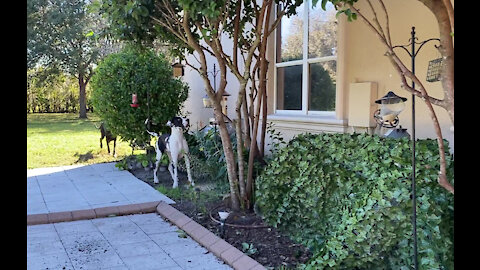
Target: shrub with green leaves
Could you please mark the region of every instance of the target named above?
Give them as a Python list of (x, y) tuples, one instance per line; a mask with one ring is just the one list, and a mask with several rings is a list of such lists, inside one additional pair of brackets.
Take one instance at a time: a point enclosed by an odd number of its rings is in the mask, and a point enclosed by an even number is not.
[[(314, 255), (305, 268), (313, 269), (411, 269), (413, 265), (412, 212), (411, 189), (411, 142), (407, 139), (392, 139), (364, 134), (302, 134), (289, 142), (288, 146), (276, 151), (264, 171), (257, 179), (257, 205), (267, 222), (287, 233), (294, 239), (309, 247)], [(445, 191), (436, 181), (439, 168), (439, 156), (436, 140), (417, 140), (416, 152), (418, 257), (420, 269), (453, 269), (453, 195)], [(447, 149), (449, 181), (453, 181), (453, 159)]]
[[(92, 100), (95, 111), (105, 123), (108, 129), (117, 135), (121, 136), (123, 140), (134, 141), (138, 144), (150, 142), (150, 135), (146, 132), (145, 119), (149, 116), (153, 123), (152, 130), (158, 133), (168, 132), (167, 121), (178, 114), (183, 103), (188, 97), (188, 86), (179, 79), (174, 78), (172, 68), (170, 64), (163, 55), (157, 55), (153, 50), (145, 49), (137, 49), (133, 47), (128, 47), (121, 52), (109, 55), (99, 64), (91, 81), (92, 93)], [(133, 93), (136, 93), (139, 107), (135, 108), (130, 106)]]
[[(227, 170), (225, 162), (225, 156), (220, 136), (213, 128), (207, 131), (209, 132), (199, 131), (194, 132), (191, 134), (185, 134), (186, 139), (189, 147), (191, 165), (194, 178), (202, 178), (220, 182), (228, 183), (227, 174)], [(236, 151), (236, 141), (235, 134), (233, 131), (230, 135), (234, 151)], [(186, 170), (185, 165), (180, 161), (179, 166), (182, 170)]]

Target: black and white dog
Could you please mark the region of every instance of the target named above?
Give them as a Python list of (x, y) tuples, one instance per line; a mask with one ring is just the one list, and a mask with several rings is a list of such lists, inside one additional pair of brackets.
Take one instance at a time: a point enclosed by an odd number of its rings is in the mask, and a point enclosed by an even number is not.
[[(189, 126), (189, 120), (181, 117), (174, 117), (165, 124), (171, 128), (171, 134), (164, 134), (160, 135), (147, 129), (149, 134), (158, 138), (155, 145), (156, 155), (156, 162), (154, 172), (154, 183), (159, 183), (157, 172), (162, 155), (166, 152), (169, 159), (168, 169), (173, 179), (173, 188), (178, 188), (178, 178), (177, 169), (178, 161), (184, 156), (187, 170), (188, 178), (189, 183), (194, 187), (194, 182), (191, 176), (190, 161), (188, 156), (189, 150), (187, 142), (183, 134), (184, 129)], [(149, 119), (147, 118), (145, 122), (147, 126)]]

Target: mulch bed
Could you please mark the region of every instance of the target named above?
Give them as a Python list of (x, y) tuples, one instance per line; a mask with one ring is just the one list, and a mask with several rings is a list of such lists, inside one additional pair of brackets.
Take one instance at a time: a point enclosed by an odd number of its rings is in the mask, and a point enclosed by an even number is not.
[[(263, 221), (261, 217), (252, 212), (234, 212), (226, 206), (223, 200), (214, 201), (201, 206), (189, 200), (183, 199), (171, 205), (215, 234), (221, 236), (218, 211), (226, 211), (231, 213), (226, 221), (224, 236), (224, 240), (250, 256), (264, 266), (272, 269), (282, 267), (294, 267), (299, 264), (306, 263), (311, 256), (311, 252), (302, 245), (294, 242), (273, 227), (266, 225)], [(133, 175), (155, 188), (161, 185), (170, 188), (173, 183), (173, 181), (168, 171), (162, 172), (158, 171), (159, 184), (153, 184), (153, 171), (142, 168), (138, 168), (129, 170)], [(179, 170), (178, 174), (179, 178), (179, 186), (187, 184), (187, 175)], [(243, 250), (242, 243), (253, 244), (250, 250)], [(196, 181), (197, 186), (202, 185)], [(217, 220), (215, 222), (212, 217)]]

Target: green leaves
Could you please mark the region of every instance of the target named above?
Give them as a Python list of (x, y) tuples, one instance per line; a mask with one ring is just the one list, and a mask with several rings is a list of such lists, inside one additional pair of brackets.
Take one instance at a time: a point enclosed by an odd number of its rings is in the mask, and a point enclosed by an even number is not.
[(253, 243), (249, 244), (250, 243), (243, 242), (242, 245), (242, 250), (245, 254), (249, 255), (253, 255), (253, 254), (257, 253), (258, 250), (254, 247)]
[[(145, 119), (149, 116), (153, 124), (152, 130), (159, 133), (169, 131), (164, 124), (179, 112), (181, 106), (188, 96), (188, 86), (177, 79), (173, 78), (173, 74), (170, 64), (162, 55), (158, 55), (152, 50), (140, 50), (132, 47), (128, 47), (119, 53), (110, 55), (100, 63), (91, 82), (92, 90), (92, 100), (95, 111), (108, 126), (112, 132), (122, 137), (123, 140), (132, 141), (141, 144), (150, 142), (150, 136), (145, 129)], [(130, 107), (133, 92), (137, 94), (139, 108)]]
[[(397, 140), (362, 134), (302, 134), (289, 142), (287, 147), (276, 149), (263, 173), (256, 179), (257, 191), (257, 203), (266, 221), (308, 246), (313, 251), (313, 257), (306, 269), (398, 269), (411, 264), (411, 211), (411, 141), (404, 139)], [(438, 171), (438, 149), (434, 140), (418, 140), (417, 145), (417, 218), (419, 241), (419, 248), (434, 251), (421, 254), (426, 258), (421, 269), (431, 269), (433, 265), (447, 267), (454, 261), (451, 252), (453, 237), (453, 197), (430, 179), (436, 179)], [(453, 178), (453, 158), (449, 158), (449, 173)]]
[[(358, 1), (359, 0), (322, 0), (321, 2), (321, 6), (324, 11), (325, 9), (326, 11), (328, 2), (332, 3), (337, 11), (337, 15), (336, 13), (337, 19), (343, 12), (347, 17), (348, 21), (352, 21), (357, 19), (357, 14), (350, 9), (349, 6), (354, 6), (352, 5)], [(318, 0), (313, 0), (312, 3), (315, 7), (318, 2)]]

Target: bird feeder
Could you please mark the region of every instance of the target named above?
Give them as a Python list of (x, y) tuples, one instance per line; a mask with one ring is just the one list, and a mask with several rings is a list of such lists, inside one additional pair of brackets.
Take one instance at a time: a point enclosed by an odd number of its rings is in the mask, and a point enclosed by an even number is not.
[(405, 101), (408, 99), (397, 95), (393, 92), (389, 91), (386, 95), (379, 99), (374, 102), (380, 104), (380, 108), (374, 113), (374, 117), (379, 125), (382, 127), (389, 128), (393, 128), (397, 126), (399, 122), (398, 115), (404, 110), (405, 106)]
[(138, 94), (134, 93), (132, 95), (132, 103), (129, 105), (134, 108), (140, 107), (139, 106), (137, 98), (137, 95)]
[(212, 108), (213, 106), (213, 104), (211, 100), (206, 93), (205, 95), (202, 100), (203, 100), (204, 109), (205, 108)]
[(173, 71), (173, 76), (175, 77), (179, 77), (184, 76), (184, 65), (178, 62), (172, 65)]
[(227, 115), (227, 104), (228, 96), (230, 96), (230, 94), (226, 91), (225, 90), (222, 96), (221, 107), (222, 105), (222, 111), (224, 115)]
[(435, 82), (440, 80), (441, 79), (441, 75), (443, 64), (443, 58), (439, 58), (429, 61), (429, 63), (427, 71), (426, 81), (431, 82)]
[[(222, 93), (222, 98), (220, 102), (221, 104), (223, 114), (227, 115), (227, 103), (228, 97), (232, 94), (230, 94), (226, 91), (224, 91), (223, 95)], [(213, 103), (211, 99), (209, 98), (207, 94), (206, 93), (202, 99), (204, 107), (205, 108), (211, 108), (213, 107)]]

